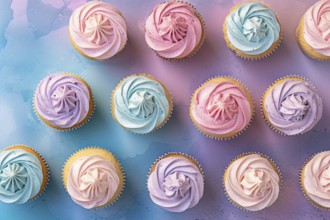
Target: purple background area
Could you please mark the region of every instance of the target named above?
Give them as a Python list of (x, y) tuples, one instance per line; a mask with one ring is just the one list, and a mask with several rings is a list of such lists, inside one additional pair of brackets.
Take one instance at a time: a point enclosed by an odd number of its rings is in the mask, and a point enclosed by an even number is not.
[[(311, 60), (299, 50), (295, 37), (295, 29), (302, 15), (315, 0), (266, 1), (276, 12), (281, 22), (284, 34), (284, 39), (280, 47), (271, 57), (258, 61), (247, 61), (239, 59), (227, 48), (223, 37), (222, 26), (225, 17), (231, 7), (241, 1), (217, 0), (191, 0), (201, 14), (206, 24), (207, 35), (205, 43), (197, 55), (183, 62), (169, 62), (161, 60), (149, 49), (144, 40), (143, 26), (147, 16), (158, 1), (138, 0), (117, 0), (109, 1), (122, 11), (128, 23), (129, 42), (125, 50), (111, 60), (102, 62), (88, 60), (77, 53), (70, 44), (67, 31), (67, 24), (73, 9), (85, 1), (53, 0), (1, 0), (0, 17), (0, 148), (19, 143), (26, 144), (38, 150), (48, 162), (51, 172), (51, 180), (46, 192), (37, 200), (24, 205), (0, 204), (1, 215), (3, 219), (155, 219), (312, 219), (327, 218), (329, 213), (313, 207), (305, 198), (299, 187), (299, 171), (305, 160), (314, 153), (329, 149), (330, 144), (328, 127), (330, 119), (329, 84), (330, 86), (329, 63)], [(256, 103), (256, 114), (250, 128), (239, 137), (229, 141), (220, 141), (209, 139), (198, 132), (190, 121), (189, 114), (190, 97), (197, 87), (209, 78), (220, 75), (228, 75), (238, 78), (248, 86)], [(120, 159), (127, 175), (126, 189), (119, 201), (110, 207), (98, 210), (85, 210), (75, 204), (64, 190), (61, 180), (61, 169), (66, 159), (75, 151), (88, 146), (99, 146), (109, 149)], [(111, 93), (117, 83), (124, 77), (136, 73), (148, 73), (162, 80), (174, 97), (174, 113), (166, 126), (154, 133), (146, 135), (136, 135), (123, 130), (111, 117), (109, 102)], [(322, 119), (315, 129), (303, 135), (292, 137), (284, 137), (273, 132), (263, 120), (259, 108), (260, 99), (266, 88), (278, 78), (290, 74), (299, 74), (308, 78), (314, 83), (324, 101), (324, 113)], [(96, 101), (96, 111), (90, 122), (78, 130), (69, 132), (57, 132), (46, 126), (36, 118), (32, 108), (33, 93), (39, 81), (47, 75), (58, 71), (73, 72), (81, 76), (91, 85)], [(257, 151), (269, 155), (279, 166), (283, 175), (283, 185), (277, 202), (269, 208), (255, 213), (242, 211), (233, 206), (225, 197), (221, 182), (221, 177), (226, 166), (236, 155), (251, 151)], [(158, 156), (171, 151), (176, 151), (190, 154), (198, 159), (205, 172), (205, 193), (198, 206), (183, 213), (171, 213), (163, 210), (152, 203), (146, 189), (146, 179), (149, 168)]]

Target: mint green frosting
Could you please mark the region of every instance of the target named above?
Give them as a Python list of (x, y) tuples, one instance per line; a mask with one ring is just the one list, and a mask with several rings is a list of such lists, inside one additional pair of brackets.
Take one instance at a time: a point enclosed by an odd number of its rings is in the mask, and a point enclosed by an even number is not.
[(163, 123), (167, 116), (170, 109), (168, 100), (163, 86), (157, 81), (145, 76), (132, 76), (127, 78), (115, 92), (113, 97), (114, 99), (114, 112), (117, 120), (122, 126), (135, 133), (144, 134), (151, 132), (155, 128)]
[(12, 203), (21, 204), (25, 203), (30, 199), (36, 196), (39, 192), (42, 184), (43, 178), (42, 168), (40, 162), (36, 156), (23, 150), (4, 150), (0, 152), (0, 201), (7, 203)]
[(268, 50), (272, 45), (275, 42), (279, 39), (280, 35), (280, 25), (278, 21), (274, 12), (260, 3), (254, 2), (242, 4), (238, 9), (231, 12), (227, 19), (226, 18), (227, 34), (228, 38), (233, 45), (238, 49), (246, 54), (251, 55), (258, 55)]

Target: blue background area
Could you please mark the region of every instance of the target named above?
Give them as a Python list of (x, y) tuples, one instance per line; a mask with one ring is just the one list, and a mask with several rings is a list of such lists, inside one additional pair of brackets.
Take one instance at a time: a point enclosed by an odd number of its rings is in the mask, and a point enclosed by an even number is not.
[[(205, 20), (207, 32), (206, 41), (199, 54), (183, 62), (169, 62), (161, 60), (149, 49), (144, 40), (143, 26), (147, 16), (158, 1), (140, 0), (117, 0), (109, 1), (121, 10), (127, 20), (129, 31), (129, 42), (124, 51), (109, 61), (100, 62), (88, 60), (77, 53), (70, 44), (67, 31), (67, 26), (72, 10), (83, 3), (83, 0), (74, 1), (66, 0), (1, 0), (0, 13), (0, 148), (21, 143), (37, 149), (50, 166), (51, 180), (46, 192), (37, 200), (24, 205), (0, 204), (1, 219), (190, 219), (310, 219), (327, 218), (330, 213), (315, 208), (305, 199), (299, 187), (299, 170), (306, 159), (316, 152), (329, 149), (329, 129), (330, 115), (329, 88), (330, 82), (329, 63), (313, 61), (304, 55), (299, 49), (295, 39), (295, 29), (302, 15), (315, 0), (265, 1), (277, 12), (284, 31), (284, 39), (279, 49), (269, 58), (259, 61), (245, 61), (238, 58), (226, 47), (222, 31), (223, 21), (230, 8), (240, 1), (220, 0), (191, 0)], [(198, 86), (210, 77), (224, 74), (237, 77), (249, 87), (257, 105), (255, 118), (250, 128), (239, 137), (229, 141), (218, 141), (207, 138), (196, 130), (189, 118), (189, 105), (191, 95)], [(75, 204), (64, 190), (61, 180), (61, 169), (66, 159), (75, 151), (88, 146), (97, 146), (107, 148), (119, 158), (127, 174), (127, 183), (125, 191), (119, 201), (109, 208), (96, 210), (85, 210)], [(263, 120), (258, 105), (264, 91), (275, 79), (290, 74), (300, 74), (311, 80), (315, 85), (324, 101), (324, 116), (315, 129), (303, 135), (292, 137), (283, 137), (270, 130)], [(136, 73), (149, 73), (163, 81), (174, 97), (174, 113), (166, 126), (154, 133), (146, 135), (135, 135), (124, 130), (112, 119), (110, 111), (110, 95), (116, 84), (124, 77)], [(38, 120), (33, 111), (32, 104), (33, 93), (39, 81), (45, 76), (58, 71), (73, 72), (81, 76), (91, 85), (96, 101), (96, 111), (90, 122), (76, 131), (58, 132), (46, 126)], [(283, 186), (277, 202), (269, 208), (255, 213), (242, 211), (232, 206), (225, 197), (221, 183), (221, 177), (228, 162), (237, 155), (250, 151), (258, 151), (269, 155), (279, 166), (283, 175)], [(149, 198), (146, 188), (146, 179), (149, 168), (158, 156), (171, 151), (177, 151), (190, 154), (196, 157), (204, 169), (206, 177), (205, 193), (198, 206), (183, 213), (169, 213), (154, 205)]]

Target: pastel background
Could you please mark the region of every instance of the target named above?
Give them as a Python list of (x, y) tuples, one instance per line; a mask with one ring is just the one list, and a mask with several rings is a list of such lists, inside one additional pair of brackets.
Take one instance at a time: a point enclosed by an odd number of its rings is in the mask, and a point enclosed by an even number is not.
[[(206, 41), (199, 54), (183, 62), (169, 62), (161, 60), (149, 49), (144, 40), (144, 22), (156, 3), (163, 0), (108, 0), (122, 11), (128, 23), (129, 41), (124, 51), (109, 61), (101, 62), (88, 60), (77, 53), (69, 42), (67, 27), (68, 21), (73, 9), (86, 2), (82, 0), (1, 0), (0, 7), (0, 147), (21, 143), (37, 149), (44, 157), (50, 166), (51, 180), (46, 192), (37, 200), (24, 205), (14, 205), (0, 204), (1, 219), (174, 219), (327, 219), (330, 213), (316, 209), (305, 199), (299, 187), (299, 172), (302, 165), (309, 156), (317, 152), (330, 149), (329, 129), (330, 121), (329, 87), (330, 83), (329, 63), (311, 60), (300, 51), (295, 39), (295, 29), (301, 17), (308, 7), (316, 1), (310, 0), (272, 0), (264, 1), (276, 11), (284, 31), (284, 39), (279, 49), (269, 58), (258, 61), (247, 61), (237, 58), (226, 46), (223, 37), (222, 26), (225, 17), (231, 7), (241, 1), (219, 0), (191, 0), (205, 20), (207, 32)], [(229, 141), (220, 141), (209, 139), (198, 132), (190, 120), (188, 112), (191, 95), (198, 86), (211, 77), (225, 74), (238, 78), (249, 87), (256, 103), (256, 116), (250, 128), (239, 137)], [(120, 159), (127, 175), (126, 189), (119, 201), (111, 207), (98, 210), (85, 210), (75, 204), (64, 190), (61, 180), (61, 169), (66, 159), (75, 151), (88, 146), (99, 146), (109, 149)], [(162, 80), (173, 95), (175, 106), (173, 114), (166, 126), (154, 133), (146, 135), (135, 135), (124, 130), (112, 119), (109, 104), (111, 93), (117, 83), (124, 77), (135, 73), (148, 73)], [(259, 107), (259, 101), (264, 91), (275, 79), (290, 74), (299, 74), (311, 80), (317, 88), (324, 101), (324, 116), (315, 129), (303, 135), (294, 137), (283, 137), (272, 131), (263, 121)], [(57, 132), (41, 123), (33, 113), (32, 102), (34, 90), (41, 79), (47, 75), (58, 71), (73, 72), (81, 76), (91, 85), (96, 101), (96, 111), (90, 122), (78, 130), (69, 132)], [(221, 177), (226, 166), (236, 155), (250, 151), (258, 151), (269, 155), (279, 166), (283, 175), (283, 186), (277, 202), (271, 207), (259, 212), (244, 212), (232, 206), (225, 197), (221, 182)], [(198, 206), (183, 213), (169, 213), (154, 205), (149, 198), (146, 188), (146, 179), (149, 168), (157, 157), (172, 150), (190, 154), (196, 157), (205, 171), (205, 193)]]

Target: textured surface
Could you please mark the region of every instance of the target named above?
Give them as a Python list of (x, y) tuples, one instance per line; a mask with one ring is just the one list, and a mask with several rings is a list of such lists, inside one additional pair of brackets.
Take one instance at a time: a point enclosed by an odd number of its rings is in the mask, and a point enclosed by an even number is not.
[[(305, 56), (299, 49), (295, 39), (295, 29), (303, 13), (315, 0), (265, 1), (277, 12), (284, 31), (284, 39), (279, 49), (269, 58), (259, 61), (245, 61), (238, 58), (226, 47), (222, 34), (222, 25), (226, 14), (236, 1), (222, 0), (191, 0), (205, 20), (207, 32), (206, 41), (199, 54), (183, 62), (164, 62), (149, 49), (144, 40), (143, 26), (147, 16), (158, 1), (138, 0), (116, 0), (110, 1), (122, 11), (127, 20), (129, 33), (129, 44), (119, 55), (108, 61), (100, 62), (88, 60), (77, 53), (70, 44), (67, 29), (68, 19), (73, 9), (84, 1), (54, 0), (1, 0), (0, 17), (0, 147), (21, 143), (35, 148), (42, 154), (50, 166), (51, 180), (46, 192), (37, 200), (25, 205), (14, 205), (0, 204), (2, 219), (84, 219), (151, 219), (157, 215), (158, 219), (220, 219), (241, 219), (245, 218), (262, 219), (312, 219), (327, 218), (328, 212), (316, 209), (305, 199), (299, 188), (299, 170), (304, 161), (312, 154), (330, 147), (329, 132), (328, 128), (330, 120), (329, 83), (330, 85), (329, 63), (314, 61)], [(288, 74), (300, 74), (310, 79), (317, 88), (324, 101), (324, 112), (322, 120), (315, 129), (303, 135), (294, 137), (284, 137), (277, 134), (267, 127), (261, 116), (259, 108), (256, 109), (256, 116), (250, 128), (239, 137), (229, 141), (218, 141), (207, 138), (198, 132), (190, 120), (188, 112), (191, 95), (197, 87), (211, 77), (224, 74), (237, 77), (249, 87), (257, 105), (264, 91), (275, 79)], [(61, 168), (67, 157), (80, 148), (94, 145), (109, 149), (120, 159), (127, 174), (127, 185), (121, 199), (113, 206), (99, 210), (85, 210), (73, 203), (61, 184)], [(175, 107), (172, 117), (163, 128), (154, 133), (146, 135), (136, 135), (123, 130), (111, 117), (109, 101), (113, 88), (124, 77), (131, 74), (144, 72), (153, 75), (163, 81), (173, 95)], [(33, 93), (39, 81), (45, 76), (58, 71), (73, 72), (83, 77), (92, 87), (96, 101), (96, 111), (90, 122), (78, 130), (70, 132), (58, 132), (46, 126), (36, 118), (32, 108)], [(283, 175), (283, 186), (277, 202), (271, 207), (263, 211), (254, 213), (241, 211), (230, 204), (224, 195), (220, 180), (223, 171), (232, 158), (239, 154), (250, 151), (259, 151), (268, 155), (279, 165)], [(195, 156), (203, 167), (206, 177), (205, 194), (197, 207), (180, 214), (166, 212), (152, 203), (146, 190), (146, 178), (149, 168), (157, 157), (169, 151), (178, 151)]]

